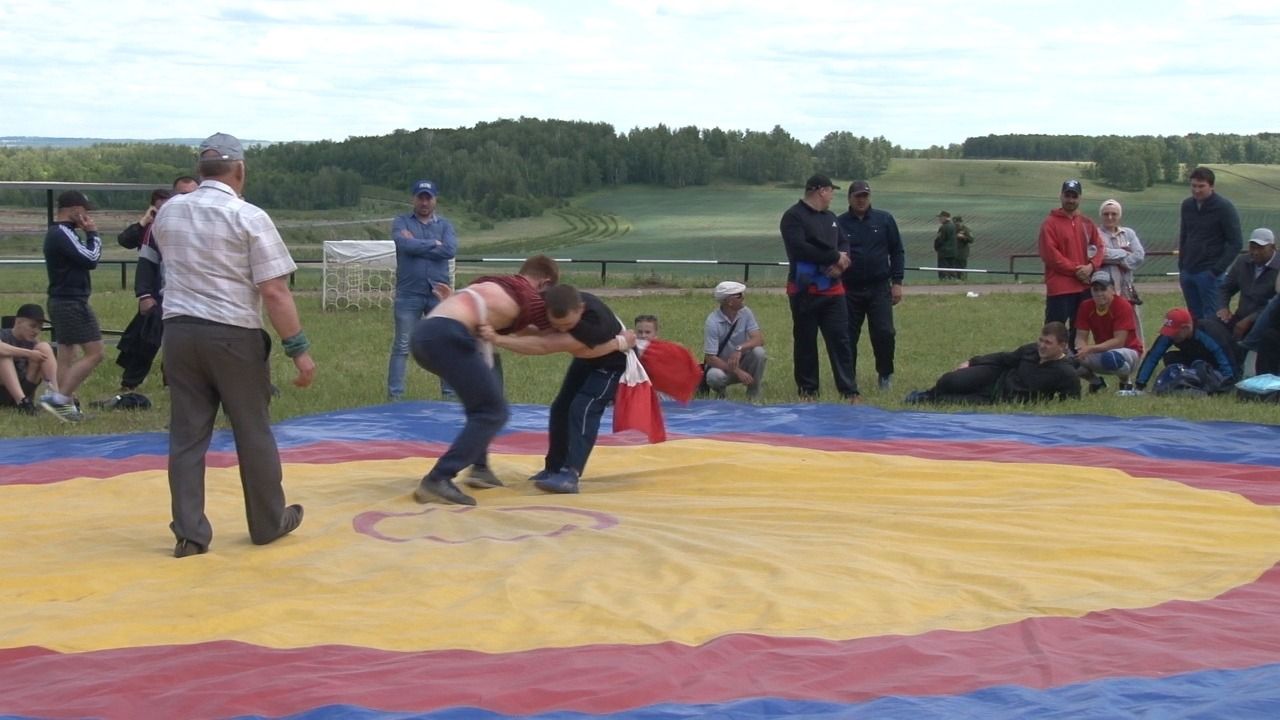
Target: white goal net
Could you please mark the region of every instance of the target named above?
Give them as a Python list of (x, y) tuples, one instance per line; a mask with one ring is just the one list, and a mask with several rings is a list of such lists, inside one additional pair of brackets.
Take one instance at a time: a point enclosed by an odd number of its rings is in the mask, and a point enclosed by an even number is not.
[(323, 259), (322, 304), (323, 309), (344, 309), (390, 308), (394, 302), (396, 273), (395, 243), (391, 241), (325, 241)]
[[(342, 309), (389, 308), (393, 306), (395, 298), (396, 270), (395, 244), (391, 241), (325, 241), (324, 245), (323, 262), (322, 309)], [(451, 259), (449, 263), (450, 284), (455, 285), (455, 261)]]

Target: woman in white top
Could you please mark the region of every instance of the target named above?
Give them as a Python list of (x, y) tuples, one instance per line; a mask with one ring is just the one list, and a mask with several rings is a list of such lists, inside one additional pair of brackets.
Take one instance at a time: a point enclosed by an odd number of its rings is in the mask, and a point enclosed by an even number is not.
[(1138, 332), (1142, 332), (1140, 315), (1138, 306), (1142, 303), (1134, 285), (1133, 274), (1145, 261), (1145, 252), (1137, 233), (1129, 227), (1121, 226), (1122, 208), (1116, 199), (1108, 199), (1102, 203), (1099, 210), (1101, 222), (1099, 229), (1104, 248), (1103, 270), (1107, 270), (1112, 276), (1117, 293), (1132, 303), (1139, 321)]

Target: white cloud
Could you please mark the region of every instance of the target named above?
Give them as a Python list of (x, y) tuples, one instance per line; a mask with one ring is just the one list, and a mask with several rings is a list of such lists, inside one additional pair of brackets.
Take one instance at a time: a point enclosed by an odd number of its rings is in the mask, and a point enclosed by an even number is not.
[(1116, 3), (1086, 0), (1062, 7), (1006, 1), (871, 3), (824, 8), (819, 15), (761, 0), (659, 0), (655, 2), (398, 1), (362, 5), (334, 0), (255, 2), (233, 0), (215, 6), (75, 0), (57, 5), (0, 3), (0, 134), (135, 137), (201, 136), (215, 128), (262, 140), (335, 139), (424, 126), (458, 126), (505, 117), (529, 116), (611, 122), (619, 131), (656, 124), (767, 130), (778, 124), (810, 143), (837, 129), (882, 136), (914, 148), (995, 132), (1161, 133), (1262, 131), (1280, 111), (1280, 99), (1265, 91), (1280, 66), (1270, 49), (1280, 13), (1271, 1), (1238, 0)]

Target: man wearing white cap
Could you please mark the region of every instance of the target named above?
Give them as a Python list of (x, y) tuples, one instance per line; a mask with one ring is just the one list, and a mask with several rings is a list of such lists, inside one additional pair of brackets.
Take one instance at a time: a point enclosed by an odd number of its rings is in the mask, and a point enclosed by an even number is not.
[(705, 382), (718, 398), (724, 398), (728, 385), (742, 384), (747, 387), (747, 400), (753, 403), (760, 403), (767, 358), (763, 334), (752, 311), (745, 306), (744, 295), (747, 286), (738, 282), (726, 281), (718, 284), (714, 290), (714, 296), (720, 306), (706, 318), (704, 333), (704, 365), (706, 369)]
[[(1267, 228), (1256, 228), (1249, 239), (1247, 255), (1237, 258), (1219, 285), (1218, 294), (1219, 308), (1215, 314), (1232, 332), (1234, 338), (1238, 340), (1244, 337), (1254, 325), (1260, 314), (1277, 292), (1277, 279), (1275, 239), (1273, 232)], [(1234, 313), (1230, 309), (1230, 299), (1239, 293), (1238, 305)]]

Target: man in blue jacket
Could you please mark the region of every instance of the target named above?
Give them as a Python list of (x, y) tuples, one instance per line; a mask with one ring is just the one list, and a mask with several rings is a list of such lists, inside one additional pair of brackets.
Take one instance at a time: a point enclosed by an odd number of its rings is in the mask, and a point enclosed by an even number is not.
[(889, 390), (894, 372), (895, 332), (892, 307), (901, 301), (905, 259), (904, 248), (896, 221), (890, 213), (871, 207), (871, 186), (865, 181), (854, 181), (848, 190), (849, 210), (838, 217), (840, 228), (848, 239), (850, 264), (842, 276), (849, 319), (849, 331), (852, 350), (852, 372), (856, 378), (858, 347), (864, 320), (869, 321), (869, 335), (875, 359), (879, 390)]
[(1166, 366), (1177, 363), (1189, 366), (1197, 360), (1202, 360), (1217, 370), (1227, 381), (1234, 382), (1241, 377), (1241, 367), (1237, 360), (1237, 352), (1230, 333), (1217, 318), (1193, 319), (1190, 312), (1183, 308), (1174, 308), (1167, 312), (1160, 334), (1140, 365), (1136, 380), (1136, 386), (1139, 391), (1144, 391), (1162, 358)]
[(1197, 167), (1190, 174), (1191, 197), (1184, 200), (1180, 209), (1179, 251), (1178, 264), (1180, 285), (1189, 310), (1195, 320), (1215, 315), (1219, 307), (1218, 281), (1241, 251), (1243, 243), (1239, 216), (1234, 204), (1214, 191), (1215, 175), (1208, 167)]
[(406, 391), (405, 380), (410, 337), (416, 323), (441, 301), (434, 293), (434, 284), (451, 285), (449, 265), (456, 253), (458, 242), (456, 232), (449, 221), (436, 213), (438, 188), (432, 180), (418, 180), (411, 188), (414, 200), (414, 211), (394, 218), (391, 237), (395, 244), (397, 266), (396, 295), (394, 306), (394, 332), (389, 361), (387, 389), (388, 399), (394, 401), (402, 399)]

